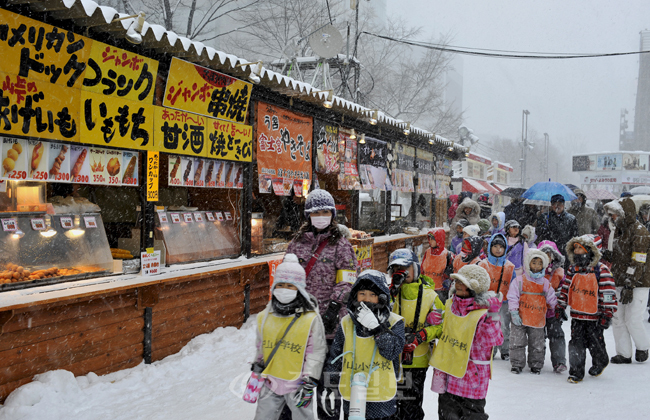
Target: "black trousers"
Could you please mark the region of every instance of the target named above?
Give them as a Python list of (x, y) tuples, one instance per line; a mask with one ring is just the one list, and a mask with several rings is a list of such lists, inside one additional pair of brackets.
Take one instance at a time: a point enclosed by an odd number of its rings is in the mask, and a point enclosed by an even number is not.
[(486, 399), (472, 399), (448, 393), (439, 394), (438, 403), (438, 410), (439, 420), (486, 420), (490, 417), (485, 412)]
[(570, 364), (569, 375), (583, 380), (585, 374), (586, 354), (588, 348), (592, 358), (592, 365), (599, 368), (603, 368), (607, 366), (609, 362), (609, 357), (607, 352), (602, 329), (597, 321), (588, 321), (576, 319), (572, 319), (571, 324), (571, 339), (569, 343), (569, 360)]
[(424, 411), (422, 408), (424, 388), (427, 372), (427, 368), (409, 368), (404, 370), (404, 383), (397, 385), (397, 396), (396, 400), (397, 406), (397, 410), (391, 419), (400, 420), (423, 420), (425, 415)]

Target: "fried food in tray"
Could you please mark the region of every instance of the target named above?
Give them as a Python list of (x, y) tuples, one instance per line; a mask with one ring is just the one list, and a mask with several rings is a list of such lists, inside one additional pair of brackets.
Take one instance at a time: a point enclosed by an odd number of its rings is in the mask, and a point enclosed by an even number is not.
[(16, 264), (8, 263), (4, 265), (4, 270), (0, 272), (0, 284), (12, 283), (48, 279), (52, 278), (77, 275), (86, 273), (104, 271), (102, 268), (94, 266), (81, 266), (69, 268), (59, 268), (54, 266), (49, 268), (32, 271)]

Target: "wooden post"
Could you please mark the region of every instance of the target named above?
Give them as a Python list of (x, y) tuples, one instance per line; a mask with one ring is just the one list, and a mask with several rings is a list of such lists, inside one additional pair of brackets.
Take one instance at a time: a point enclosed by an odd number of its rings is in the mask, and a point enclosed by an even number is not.
[(136, 290), (137, 296), (137, 305), (138, 309), (144, 308), (144, 329), (143, 352), (143, 358), (146, 364), (151, 364), (152, 360), (152, 327), (153, 323), (152, 308), (154, 306), (159, 302), (159, 289), (158, 285), (153, 285), (139, 288)]

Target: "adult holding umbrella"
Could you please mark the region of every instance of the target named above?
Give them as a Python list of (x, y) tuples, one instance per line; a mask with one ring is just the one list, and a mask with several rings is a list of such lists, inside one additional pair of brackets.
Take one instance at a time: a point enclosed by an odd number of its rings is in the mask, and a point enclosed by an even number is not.
[(563, 184), (552, 182), (541, 182), (534, 185), (521, 196), (531, 200), (537, 200), (550, 201), (551, 208), (548, 213), (542, 214), (538, 217), (536, 229), (538, 236), (538, 243), (542, 241), (549, 240), (554, 242), (562, 253), (566, 258), (566, 252), (565, 248), (566, 244), (571, 238), (579, 236), (576, 218), (572, 215), (565, 211), (565, 201), (577, 199), (576, 195)]

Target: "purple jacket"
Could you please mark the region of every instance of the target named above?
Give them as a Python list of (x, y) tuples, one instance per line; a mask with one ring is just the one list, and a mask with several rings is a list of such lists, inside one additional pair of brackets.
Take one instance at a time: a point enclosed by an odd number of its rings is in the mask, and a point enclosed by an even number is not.
[[(348, 295), (353, 283), (341, 282), (336, 284), (336, 275), (338, 270), (354, 270), (358, 272), (357, 258), (351, 243), (343, 236), (336, 245), (327, 245), (323, 250), (313, 268), (306, 279), (306, 290), (318, 300), (320, 314), (323, 314), (332, 300), (342, 303), (341, 318), (347, 313), (346, 306)], [(292, 241), (289, 245), (286, 252), (295, 254), (298, 258), (301, 265), (305, 268), (321, 241), (331, 236), (329, 232), (319, 234), (314, 237), (314, 232), (306, 232), (299, 238)]]
[[(515, 311), (519, 310), (520, 294), (520, 290), (523, 286), (523, 276), (517, 276), (515, 280), (511, 284), (507, 296), (509, 311)], [(549, 280), (543, 277), (536, 279), (526, 276), (527, 280), (531, 281), (537, 284), (543, 284), (544, 288), (544, 292), (546, 295), (546, 301), (550, 309), (554, 309), (557, 303), (557, 298), (554, 290), (551, 286)]]

